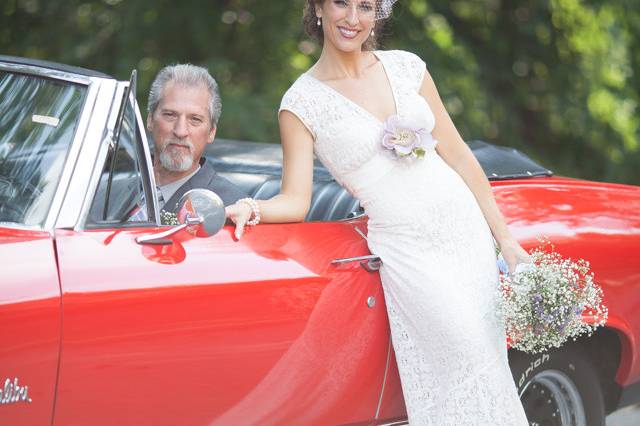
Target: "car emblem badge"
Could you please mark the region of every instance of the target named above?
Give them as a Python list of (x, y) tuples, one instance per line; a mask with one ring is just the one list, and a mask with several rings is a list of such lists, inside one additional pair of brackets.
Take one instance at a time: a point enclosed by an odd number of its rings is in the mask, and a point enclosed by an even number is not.
[(31, 403), (32, 401), (28, 394), (28, 386), (22, 386), (18, 384), (18, 379), (16, 376), (13, 381), (13, 382), (8, 378), (5, 380), (4, 385), (0, 390), (0, 405), (4, 405), (21, 402), (26, 402)]

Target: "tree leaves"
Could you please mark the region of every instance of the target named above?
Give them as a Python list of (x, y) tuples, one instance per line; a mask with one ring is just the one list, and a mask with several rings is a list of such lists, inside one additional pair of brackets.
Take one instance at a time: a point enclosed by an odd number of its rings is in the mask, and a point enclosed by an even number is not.
[[(594, 1), (582, 0), (401, 0), (394, 9), (394, 17), (385, 30), (384, 48), (398, 48), (412, 51), (424, 58), (445, 102), (463, 137), (517, 147), (562, 175), (639, 184), (640, 138), (640, 13), (635, 0)], [(139, 69), (139, 99), (144, 106), (151, 80), (163, 65), (178, 62), (190, 62), (208, 67), (221, 86), (223, 111), (218, 137), (278, 142), (277, 111), (281, 96), (295, 78), (317, 59), (320, 52), (303, 34), (301, 23), (303, 1), (269, 2), (254, 0), (227, 0), (212, 2), (189, 0), (178, 3), (162, 0), (147, 2), (60, 0), (52, 3), (41, 0), (6, 0), (0, 8), (0, 52), (7, 54), (45, 59), (96, 69), (126, 80), (132, 68)]]

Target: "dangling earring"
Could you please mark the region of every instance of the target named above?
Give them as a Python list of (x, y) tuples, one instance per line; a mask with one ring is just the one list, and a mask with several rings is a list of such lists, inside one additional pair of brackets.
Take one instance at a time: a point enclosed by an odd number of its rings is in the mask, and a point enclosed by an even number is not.
[(373, 29), (372, 28), (371, 35), (370, 33), (371, 37), (375, 37), (375, 33)]
[(321, 26), (321, 19), (319, 16), (317, 19), (317, 26)]

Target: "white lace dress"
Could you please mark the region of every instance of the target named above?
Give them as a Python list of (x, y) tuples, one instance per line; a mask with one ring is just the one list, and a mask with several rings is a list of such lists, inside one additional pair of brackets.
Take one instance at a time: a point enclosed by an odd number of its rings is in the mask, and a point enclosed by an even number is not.
[[(369, 218), (368, 227), (369, 249), (382, 258), (383, 265), (380, 271), (396, 357), (410, 424), (443, 426), (488, 425), (520, 426), (528, 424), (508, 366), (505, 334), (496, 314), (497, 277), (496, 257), (491, 232), (473, 195), (460, 176), (432, 149), (423, 158), (410, 161), (398, 160), (381, 146), (383, 123), (366, 110), (309, 74), (302, 74), (283, 97), (281, 109), (293, 112), (313, 134), (315, 154), (337, 180), (359, 200)], [(418, 93), (426, 68), (424, 62), (414, 54), (402, 51), (377, 51), (392, 88), (398, 115), (418, 120), (429, 130), (433, 129), (435, 120), (429, 105)]]

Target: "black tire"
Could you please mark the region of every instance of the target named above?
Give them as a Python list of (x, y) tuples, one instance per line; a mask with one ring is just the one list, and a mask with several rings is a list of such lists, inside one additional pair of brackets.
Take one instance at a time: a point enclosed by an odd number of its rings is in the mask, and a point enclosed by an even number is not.
[(597, 372), (587, 354), (581, 353), (579, 344), (539, 354), (533, 355), (513, 350), (510, 353), (510, 363), (513, 376), (530, 425), (541, 426), (605, 426), (605, 411), (602, 387)]

